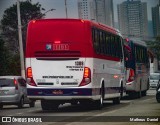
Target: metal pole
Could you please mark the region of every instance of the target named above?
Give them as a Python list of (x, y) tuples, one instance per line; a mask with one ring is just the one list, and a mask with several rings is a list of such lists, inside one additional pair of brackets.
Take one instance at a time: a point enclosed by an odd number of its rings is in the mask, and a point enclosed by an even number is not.
[(65, 0), (65, 6), (66, 18), (68, 18), (67, 5), (67, 0)]
[(21, 23), (20, 10), (19, 0), (17, 0), (17, 8), (18, 22), (18, 31), (19, 41), (19, 45), (20, 57), (21, 71), (21, 77), (22, 75), (25, 79), (25, 74), (24, 63), (24, 59), (23, 46), (22, 37), (22, 33), (21, 26), (22, 28)]

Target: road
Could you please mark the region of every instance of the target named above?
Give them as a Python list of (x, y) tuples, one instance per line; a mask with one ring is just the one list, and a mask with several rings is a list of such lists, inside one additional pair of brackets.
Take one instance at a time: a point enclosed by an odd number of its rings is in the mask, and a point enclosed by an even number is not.
[[(48, 120), (47, 122), (39, 123), (36, 124), (39, 125), (58, 125), (56, 124), (63, 125), (77, 125), (75, 124), (82, 125), (92, 125), (102, 124), (103, 125), (107, 123), (115, 125), (128, 125), (128, 123), (132, 125), (136, 124), (145, 124), (143, 125), (152, 124), (158, 125), (159, 123), (160, 125), (160, 119), (158, 119), (159, 122), (132, 122), (131, 123), (130, 118), (134, 118), (136, 120), (142, 119), (143, 120), (142, 116), (146, 116), (144, 119), (148, 118), (149, 120), (153, 118), (156, 120), (156, 118), (160, 117), (160, 104), (156, 102), (155, 95), (155, 89), (151, 89), (147, 92), (147, 96), (137, 99), (129, 99), (128, 97), (124, 97), (121, 101), (121, 104), (117, 105), (113, 105), (111, 101), (105, 101), (104, 108), (101, 110), (94, 110), (90, 108), (78, 105), (76, 106), (72, 106), (69, 104), (62, 105), (58, 110), (50, 111), (43, 111), (41, 110), (40, 101), (36, 101), (36, 107), (32, 108), (29, 108), (29, 105), (25, 105), (23, 109), (18, 109), (17, 106), (4, 106), (4, 109), (0, 110), (0, 116), (8, 116), (15, 117), (13, 116), (33, 117), (33, 116), (37, 117), (39, 116), (43, 118)], [(48, 122), (51, 120), (53, 122)]]

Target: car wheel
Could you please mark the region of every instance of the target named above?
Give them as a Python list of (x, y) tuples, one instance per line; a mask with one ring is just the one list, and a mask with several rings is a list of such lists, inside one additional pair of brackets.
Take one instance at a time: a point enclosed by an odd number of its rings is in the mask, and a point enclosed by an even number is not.
[(35, 101), (31, 101), (29, 104), (30, 107), (35, 107)]
[(18, 108), (23, 108), (24, 103), (24, 99), (23, 96), (20, 100), (20, 102), (18, 104)]

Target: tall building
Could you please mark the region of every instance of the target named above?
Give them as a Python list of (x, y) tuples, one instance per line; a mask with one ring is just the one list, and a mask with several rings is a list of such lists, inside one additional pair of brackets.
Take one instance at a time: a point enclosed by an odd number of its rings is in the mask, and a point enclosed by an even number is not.
[(153, 31), (154, 37), (160, 36), (160, 0), (159, 1), (159, 5), (155, 6), (157, 7), (152, 7), (152, 19), (153, 27)]
[(98, 22), (111, 26), (113, 26), (114, 22), (113, 7), (113, 0), (78, 0), (78, 10), (79, 18), (93, 20), (97, 22)]
[(142, 2), (139, 0), (127, 0), (121, 4), (117, 5), (118, 14), (119, 28), (123, 35), (127, 37), (134, 37), (144, 39), (148, 36), (148, 25), (147, 8), (147, 3), (143, 2)]
[(78, 0), (78, 12), (79, 18), (83, 19), (87, 19), (91, 20), (95, 19), (94, 4), (93, 0)]

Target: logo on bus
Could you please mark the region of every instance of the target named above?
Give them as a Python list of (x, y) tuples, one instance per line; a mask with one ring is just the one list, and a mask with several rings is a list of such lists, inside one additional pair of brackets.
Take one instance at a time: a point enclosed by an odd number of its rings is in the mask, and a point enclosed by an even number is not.
[(46, 44), (46, 50), (52, 50), (52, 45), (50, 44)]

